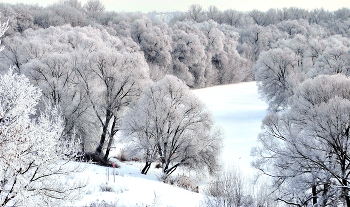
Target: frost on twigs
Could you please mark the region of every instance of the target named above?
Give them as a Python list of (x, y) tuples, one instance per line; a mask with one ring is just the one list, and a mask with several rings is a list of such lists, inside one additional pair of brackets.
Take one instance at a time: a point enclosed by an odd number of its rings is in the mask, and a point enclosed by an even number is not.
[(79, 171), (81, 169), (69, 162), (75, 158), (78, 144), (70, 141), (62, 137), (62, 132), (64, 128), (64, 123), (57, 108), (46, 108), (46, 110), (40, 112), (40, 116), (35, 117), (37, 105), (41, 95), (40, 89), (31, 85), (28, 79), (23, 75), (14, 74), (11, 68), (8, 73), (0, 77), (0, 188), (0, 206), (20, 206), (24, 205), (37, 206), (45, 206), (58, 204), (64, 201), (76, 199), (85, 185), (83, 182), (73, 179), (72, 173)]
[(161, 80), (155, 83), (151, 83), (144, 91), (139, 100), (134, 107), (129, 109), (123, 120), (123, 133), (125, 133), (122, 141), (128, 144), (128, 153), (132, 156), (139, 157), (146, 163), (141, 173), (146, 174), (152, 163), (158, 161), (162, 163), (162, 175), (165, 179), (177, 169), (178, 167), (196, 171), (200, 173), (208, 172), (212, 174), (218, 170), (219, 166), (218, 158), (221, 150), (221, 133), (213, 128), (214, 123), (210, 113), (206, 109), (202, 103), (195, 97), (184, 83), (176, 77), (167, 75)]
[[(0, 37), (4, 35), (4, 34), (7, 30), (9, 28), (8, 23), (10, 22), (6, 21), (5, 23), (1, 23), (1, 20), (0, 22)], [(4, 46), (0, 46), (0, 50), (1, 52), (4, 48)], [(1, 41), (0, 39), (0, 43), (1, 45)]]

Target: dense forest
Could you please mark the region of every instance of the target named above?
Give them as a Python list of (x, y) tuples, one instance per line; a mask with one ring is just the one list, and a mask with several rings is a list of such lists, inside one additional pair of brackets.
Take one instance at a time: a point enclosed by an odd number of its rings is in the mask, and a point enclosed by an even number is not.
[[(34, 116), (43, 117), (45, 126), (58, 122), (65, 142), (79, 140), (79, 151), (106, 164), (116, 136), (123, 128), (123, 143), (134, 143), (128, 153), (146, 163), (141, 173), (146, 174), (152, 161), (161, 160), (164, 179), (180, 166), (197, 170), (205, 168), (212, 175), (219, 169), (218, 158), (222, 140), (219, 132), (215, 130), (213, 120), (203, 105), (190, 93), (190, 89), (248, 81), (257, 81), (260, 95), (269, 105), (269, 113), (264, 120), (259, 138), (262, 146), (253, 149), (252, 154), (257, 157), (253, 166), (272, 178), (273, 199), (286, 204), (298, 206), (336, 206), (340, 203), (350, 207), (349, 185), (350, 169), (349, 141), (350, 103), (350, 8), (344, 8), (331, 12), (324, 9), (307, 10), (298, 8), (271, 9), (265, 12), (255, 10), (244, 12), (229, 9), (222, 12), (214, 6), (204, 9), (199, 5), (190, 6), (187, 12), (179, 13), (168, 22), (148, 18), (145, 13), (107, 12), (100, 0), (89, 0), (84, 6), (79, 0), (62, 0), (49, 6), (0, 3), (2, 39), (3, 50), (0, 54), (0, 74), (5, 74), (4, 84), (13, 84), (20, 80), (33, 94), (33, 103), (29, 107), (26, 123)], [(15, 115), (11, 110), (13, 100), (8, 100), (6, 107), (0, 114), (5, 117), (7, 112), (10, 119), (1, 118), (0, 123), (5, 125), (23, 114)], [(10, 89), (3, 86), (5, 92), (12, 93)], [(51, 112), (46, 112), (47, 108), (56, 108)], [(47, 114), (54, 113), (52, 121)], [(63, 118), (62, 122), (57, 118), (58, 114)]]

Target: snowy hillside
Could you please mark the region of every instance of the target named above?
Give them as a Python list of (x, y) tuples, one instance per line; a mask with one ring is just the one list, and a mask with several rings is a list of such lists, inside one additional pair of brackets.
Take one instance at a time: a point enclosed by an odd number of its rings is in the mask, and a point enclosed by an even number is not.
[(109, 167), (109, 181), (107, 181), (106, 168), (104, 167), (93, 165), (88, 165), (81, 177), (89, 181), (89, 185), (85, 196), (81, 200), (76, 202), (73, 204), (66, 204), (62, 206), (70, 205), (79, 206), (89, 206), (93, 203), (100, 203), (104, 202), (113, 206), (123, 206), (127, 207), (142, 206), (175, 206), (188, 207), (199, 206), (200, 202), (203, 198), (203, 195), (198, 193), (193, 192), (177, 187), (172, 186), (158, 181), (157, 176), (161, 170), (152, 168), (147, 175), (142, 175), (140, 171), (142, 164), (138, 163), (128, 163), (120, 163), (121, 167), (116, 169), (115, 170), (116, 177), (113, 176), (113, 169)]
[(251, 172), (250, 161), (252, 160), (250, 156), (251, 148), (257, 145), (257, 136), (260, 131), (261, 120), (263, 119), (266, 113), (267, 105), (266, 103), (259, 99), (256, 82), (245, 82), (247, 83), (242, 83), (219, 86), (195, 90), (195, 94), (203, 101), (212, 112), (215, 118), (217, 125), (223, 129), (224, 133), (224, 147), (222, 155), (224, 162), (229, 163), (233, 163), (241, 168), (245, 172)]
[[(224, 147), (222, 157), (225, 163), (235, 163), (236, 166), (240, 167), (245, 174), (254, 172), (250, 165), (251, 158), (250, 153), (251, 148), (257, 144), (257, 135), (260, 131), (260, 123), (266, 112), (267, 105), (258, 98), (257, 88), (255, 82), (243, 83), (212, 87), (193, 91), (207, 106), (212, 112), (215, 118), (217, 125), (223, 129), (224, 133)], [(141, 175), (140, 170), (143, 166), (143, 163), (136, 163), (129, 162), (125, 163), (121, 163), (121, 168), (115, 170), (117, 175), (115, 178), (111, 175), (107, 184), (112, 189), (106, 190), (101, 189), (106, 188), (106, 183), (107, 179), (105, 167), (88, 165), (83, 175), (89, 182), (87, 193), (82, 200), (70, 205), (79, 206), (88, 206), (94, 202), (103, 200), (109, 204), (113, 204), (119, 206), (174, 206), (185, 207), (200, 206), (200, 203), (203, 198), (203, 185), (199, 187), (199, 194), (166, 184), (159, 182), (157, 178), (160, 175), (161, 169), (155, 169), (153, 164), (148, 175)], [(112, 174), (111, 167), (109, 173)]]

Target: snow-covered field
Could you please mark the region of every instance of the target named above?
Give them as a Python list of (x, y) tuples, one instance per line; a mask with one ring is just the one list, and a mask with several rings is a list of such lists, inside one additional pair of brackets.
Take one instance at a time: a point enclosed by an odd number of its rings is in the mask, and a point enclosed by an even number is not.
[(261, 100), (259, 98), (256, 82), (246, 82), (242, 83), (213, 87), (196, 90), (194, 92), (207, 106), (214, 116), (217, 125), (223, 129), (224, 135), (224, 147), (222, 155), (223, 161), (228, 164), (234, 163), (236, 166), (240, 167), (243, 172), (247, 173), (251, 173), (253, 169), (249, 166), (252, 159), (250, 155), (251, 148), (257, 145), (257, 136), (260, 132), (261, 121), (266, 115), (267, 104)]
[[(108, 203), (116, 204), (116, 206), (166, 206), (191, 207), (200, 206), (200, 202), (205, 197), (201, 193), (203, 190), (200, 185), (199, 194), (189, 191), (160, 182), (157, 177), (160, 173), (160, 169), (155, 169), (153, 164), (148, 175), (141, 175), (140, 170), (143, 167), (141, 163), (136, 163), (129, 162), (125, 163), (120, 163), (121, 167), (116, 170), (115, 182), (112, 173), (112, 168), (108, 169), (111, 175), (107, 182), (106, 168), (87, 164), (86, 170), (79, 176), (89, 181), (87, 193), (82, 200), (66, 205), (81, 206), (89, 206), (93, 202), (105, 200)], [(224, 133), (224, 147), (222, 155), (223, 162), (229, 164), (233, 163), (240, 168), (247, 175), (253, 175), (253, 170), (250, 166), (251, 159), (250, 154), (251, 148), (257, 145), (257, 136), (260, 131), (261, 120), (265, 117), (267, 105), (262, 101), (258, 97), (257, 87), (255, 82), (243, 83), (212, 87), (193, 91), (207, 106), (212, 112), (218, 126), (221, 127)], [(111, 188), (110, 192), (101, 189), (107, 187)]]

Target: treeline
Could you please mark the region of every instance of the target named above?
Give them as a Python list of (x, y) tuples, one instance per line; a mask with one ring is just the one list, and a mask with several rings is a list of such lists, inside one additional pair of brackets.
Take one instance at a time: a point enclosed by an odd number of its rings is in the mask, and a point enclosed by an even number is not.
[[(105, 11), (105, 6), (99, 0), (91, 0), (84, 4), (77, 0), (66, 0), (58, 2), (47, 7), (41, 7), (37, 5), (12, 4), (0, 4), (0, 10), (3, 21), (9, 19), (10, 27), (5, 36), (9, 39), (16, 35), (22, 34), (27, 28), (35, 29), (62, 26), (68, 24), (74, 27), (85, 27), (90, 25), (95, 28), (106, 31), (111, 35), (123, 38), (129, 38), (138, 45), (138, 50), (142, 52), (150, 69), (150, 75), (153, 80), (158, 80), (167, 74), (172, 74), (185, 81), (188, 86), (195, 88), (253, 80), (252, 67), (257, 60), (261, 52), (273, 48), (278, 39), (290, 39), (299, 34), (320, 39), (337, 34), (348, 37), (350, 10), (345, 8), (332, 12), (319, 9), (309, 11), (297, 8), (271, 9), (265, 12), (255, 10), (248, 12), (241, 12), (230, 9), (223, 11), (218, 10), (214, 5), (205, 10), (199, 5), (193, 5), (185, 12), (172, 19), (169, 23), (153, 20), (140, 13), (112, 12)], [(14, 63), (8, 62), (5, 57), (4, 64), (6, 65)], [(21, 65), (16, 65), (18, 69)]]
[[(217, 84), (224, 84), (244, 81), (252, 79), (249, 62), (238, 53), (237, 48), (239, 35), (234, 28), (226, 25), (221, 25), (214, 22), (197, 23), (191, 22), (183, 22), (179, 21), (173, 24), (152, 21), (139, 13), (124, 13), (108, 12), (104, 11), (104, 7), (100, 1), (88, 1), (84, 6), (78, 0), (70, 0), (60, 2), (44, 8), (39, 6), (0, 4), (0, 11), (2, 15), (3, 21), (9, 19), (10, 25), (10, 29), (6, 32), (4, 42), (5, 47), (11, 47), (10, 41), (17, 37), (23, 40), (25, 29), (31, 29), (35, 30), (42, 29), (46, 29), (52, 26), (56, 27), (68, 24), (74, 27), (84, 27), (89, 26), (108, 33), (113, 36), (129, 39), (135, 44), (135, 49), (143, 53), (143, 55), (149, 66), (152, 80), (158, 80), (168, 74), (172, 74), (185, 81), (187, 85), (193, 88), (199, 88)], [(5, 64), (5, 68), (9, 65), (14, 65), (20, 69), (29, 59), (20, 57), (20, 53), (18, 58), (23, 60), (9, 60), (3, 57), (3, 64)], [(7, 57), (8, 50), (3, 52)]]

